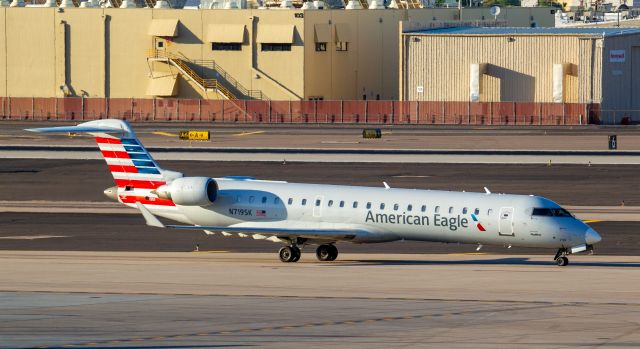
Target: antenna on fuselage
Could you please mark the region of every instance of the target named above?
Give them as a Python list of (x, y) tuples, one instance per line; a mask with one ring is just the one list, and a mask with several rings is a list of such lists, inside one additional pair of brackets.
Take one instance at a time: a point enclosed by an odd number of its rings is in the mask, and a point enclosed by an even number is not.
[(383, 186), (384, 184), (385, 189), (390, 189), (390, 186), (386, 183), (388, 182), (383, 181)]
[(491, 194), (491, 191), (486, 187), (484, 187), (485, 192), (487, 195)]

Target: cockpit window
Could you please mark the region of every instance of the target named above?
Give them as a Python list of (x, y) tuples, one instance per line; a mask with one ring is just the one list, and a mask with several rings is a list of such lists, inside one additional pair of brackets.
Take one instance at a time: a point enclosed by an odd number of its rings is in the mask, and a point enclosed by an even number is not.
[(572, 215), (566, 210), (562, 208), (534, 208), (532, 212), (533, 217), (534, 216), (545, 216), (566, 217), (572, 217)]

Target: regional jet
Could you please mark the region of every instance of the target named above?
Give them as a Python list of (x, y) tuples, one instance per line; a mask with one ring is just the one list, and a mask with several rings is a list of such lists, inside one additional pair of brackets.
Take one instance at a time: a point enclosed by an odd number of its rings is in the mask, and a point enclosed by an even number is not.
[[(125, 205), (139, 209), (147, 225), (162, 228), (203, 230), (207, 234), (237, 235), (274, 241), (285, 245), (278, 251), (281, 262), (297, 262), (301, 256), (301, 247), (317, 244), (316, 255), (319, 261), (334, 261), (338, 255), (336, 242), (364, 243), (379, 243), (401, 240), (547, 248), (557, 250), (554, 260), (560, 266), (568, 265), (568, 254), (593, 250), (593, 245), (601, 240), (599, 234), (553, 201), (540, 196), (497, 194), (486, 189), (481, 193), (391, 188), (385, 183), (380, 188), (355, 186), (306, 184), (232, 176), (219, 178), (185, 176), (178, 172), (162, 169), (141, 143), (128, 123), (121, 120), (108, 119), (86, 122), (75, 126), (28, 129), (35, 132), (88, 133), (94, 137), (117, 185), (104, 191), (107, 196)], [(165, 224), (156, 217), (162, 217), (181, 224)]]

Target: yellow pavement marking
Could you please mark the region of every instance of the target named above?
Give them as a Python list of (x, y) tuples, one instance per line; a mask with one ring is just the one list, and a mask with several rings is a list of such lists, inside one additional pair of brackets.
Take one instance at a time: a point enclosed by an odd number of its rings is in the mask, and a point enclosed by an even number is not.
[(603, 222), (603, 220), (599, 220), (589, 219), (587, 220), (583, 220), (583, 222), (588, 224), (589, 223), (594, 223)]
[(164, 136), (171, 137), (179, 137), (177, 136), (179, 135), (166, 132), (159, 131), (155, 132), (151, 132), (152, 134)]
[(266, 131), (255, 131), (253, 132), (244, 132), (236, 134), (233, 134), (233, 136), (244, 136), (258, 134), (264, 133)]

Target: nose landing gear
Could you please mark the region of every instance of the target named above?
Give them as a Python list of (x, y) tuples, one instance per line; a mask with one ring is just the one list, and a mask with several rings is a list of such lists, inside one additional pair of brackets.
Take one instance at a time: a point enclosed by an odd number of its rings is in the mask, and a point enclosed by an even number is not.
[(554, 258), (555, 261), (558, 266), (565, 266), (569, 264), (569, 260), (566, 256), (569, 254), (569, 250), (566, 248), (560, 248), (556, 254)]

